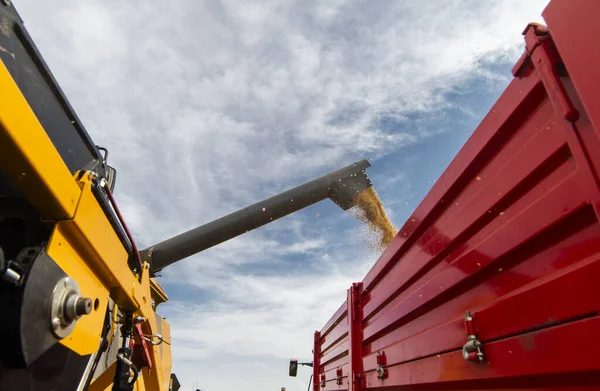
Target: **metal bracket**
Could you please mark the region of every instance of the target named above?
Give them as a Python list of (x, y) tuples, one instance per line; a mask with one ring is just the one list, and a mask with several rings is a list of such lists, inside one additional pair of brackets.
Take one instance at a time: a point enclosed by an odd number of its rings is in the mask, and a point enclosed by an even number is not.
[[(149, 342), (153, 345), (157, 345), (163, 342), (162, 340), (162, 336), (158, 334), (148, 336), (144, 335), (140, 323), (135, 323), (135, 319), (134, 322), (133, 329), (135, 337), (134, 339), (133, 354), (132, 358), (136, 365), (136, 367), (141, 369), (144, 366), (148, 367), (148, 371), (152, 371), (152, 362), (149, 351), (148, 346), (146, 342)], [(154, 343), (151, 339), (155, 337), (158, 338), (159, 342)]]
[(320, 377), (320, 384), (321, 388), (325, 388), (326, 386), (326, 376), (325, 374), (321, 374)]
[[(159, 345), (163, 343), (163, 338), (161, 334), (154, 334), (152, 335), (144, 335), (143, 338), (145, 340), (153, 345)], [(156, 337), (157, 341), (152, 340)]]
[(468, 340), (463, 347), (463, 357), (466, 361), (477, 362), (482, 364), (485, 363), (485, 356), (482, 349), (482, 343), (478, 340), (477, 335), (477, 331), (474, 320), (469, 310), (468, 312), (467, 310), (464, 322)]
[(22, 285), (26, 277), (28, 271), (27, 265), (33, 262), (40, 253), (41, 247), (37, 246), (32, 247), (26, 247), (20, 251), (15, 260), (6, 260), (2, 247), (0, 247), (0, 278), (5, 281), (13, 285), (18, 287)]
[(525, 52), (514, 66), (512, 72), (515, 77), (520, 77), (524, 74), (526, 70), (533, 66), (540, 80), (544, 86), (553, 105), (556, 111), (568, 121), (573, 122), (577, 120), (579, 115), (567, 94), (564, 86), (560, 80), (557, 65), (562, 62), (546, 27), (537, 23), (530, 23), (523, 32), (525, 38), (526, 48)]
[(24, 280), (25, 275), (22, 267), (17, 263), (10, 260), (6, 262), (6, 269), (0, 269), (1, 276), (2, 280), (10, 283), (16, 286), (21, 286)]
[(377, 377), (379, 380), (383, 380), (387, 378), (388, 376), (388, 372), (386, 368), (384, 367), (387, 363), (386, 362), (386, 358), (385, 353), (386, 352), (382, 351), (377, 353), (377, 366), (376, 371), (378, 375)]
[(336, 371), (336, 383), (337, 385), (341, 385), (342, 383), (342, 379), (343, 373), (342, 368), (338, 368)]

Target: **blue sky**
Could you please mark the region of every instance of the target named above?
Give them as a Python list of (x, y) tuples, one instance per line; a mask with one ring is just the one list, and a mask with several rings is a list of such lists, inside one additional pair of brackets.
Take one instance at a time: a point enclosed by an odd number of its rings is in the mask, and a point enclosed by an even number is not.
[[(86, 2), (67, 0), (45, 4), (32, 0), (15, 0), (16, 6), (45, 58), (95, 142), (109, 148), (111, 163), (119, 170), (116, 199), (142, 248), (365, 157), (373, 163), (368, 173), (394, 224), (400, 228), (510, 81), (510, 69), (523, 50), (521, 32), (528, 21), (542, 21), (540, 15), (547, 1), (488, 0), (386, 1), (339, 0), (315, 1), (268, 0), (257, 2), (217, 0), (157, 2), (129, 1)], [(166, 268), (161, 280), (171, 299), (158, 309), (171, 323), (174, 369), (187, 391), (196, 383), (203, 391), (260, 391), (285, 387), (290, 391), (305, 390), (310, 371), (302, 367), (298, 379), (287, 378), (288, 358), (310, 359), (313, 334), (341, 304), (351, 283), (360, 280), (380, 255), (369, 248), (366, 229), (328, 200)]]

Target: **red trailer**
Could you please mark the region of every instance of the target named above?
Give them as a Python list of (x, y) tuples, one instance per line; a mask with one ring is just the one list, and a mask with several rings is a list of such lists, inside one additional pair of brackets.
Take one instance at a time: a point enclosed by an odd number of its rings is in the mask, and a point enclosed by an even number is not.
[(319, 332), (315, 332), (313, 391), (382, 389), (389, 390), (469, 390), (510, 389), (547, 390), (600, 389), (600, 133), (600, 40), (600, 0), (552, 0), (542, 14), (548, 26), (530, 24), (524, 31), (526, 50), (513, 69), (514, 79), (363, 281), (352, 285), (346, 301)]

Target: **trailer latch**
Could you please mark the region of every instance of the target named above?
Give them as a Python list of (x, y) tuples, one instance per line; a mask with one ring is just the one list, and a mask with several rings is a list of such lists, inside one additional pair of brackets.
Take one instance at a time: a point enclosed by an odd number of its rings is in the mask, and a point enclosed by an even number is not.
[(466, 311), (465, 321), (464, 322), (468, 340), (463, 347), (463, 358), (468, 361), (481, 363), (485, 363), (485, 356), (482, 349), (482, 343), (478, 340), (477, 335), (477, 331), (474, 320), (470, 312), (471, 311)]
[(326, 376), (324, 373), (320, 375), (320, 384), (321, 388), (325, 388), (326, 386)]
[(385, 353), (386, 352), (382, 351), (377, 353), (377, 366), (376, 371), (378, 375), (377, 377), (379, 380), (383, 380), (387, 378), (388, 374), (387, 369), (383, 368), (386, 364), (386, 358)]
[(341, 385), (342, 383), (342, 377), (343, 373), (342, 368), (338, 368), (336, 371), (336, 383), (337, 385)]

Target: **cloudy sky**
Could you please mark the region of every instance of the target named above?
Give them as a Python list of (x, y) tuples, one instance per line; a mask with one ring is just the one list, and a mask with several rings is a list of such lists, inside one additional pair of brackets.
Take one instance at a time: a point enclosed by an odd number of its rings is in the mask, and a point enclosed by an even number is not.
[[(509, 82), (511, 68), (523, 49), (521, 33), (527, 22), (538, 20), (547, 0), (432, 0), (367, 1), (363, 0), (270, 0), (250, 2), (229, 0), (121, 1), (57, 1), (13, 0), (32, 36), (95, 142), (110, 149), (110, 163), (119, 169), (116, 196), (141, 248), (365, 157), (372, 162), (369, 174), (394, 224), (401, 226)], [(171, 323), (174, 368), (186, 391), (195, 386), (205, 391), (306, 390), (310, 370), (301, 368), (297, 379), (286, 377), (289, 357), (310, 360), (313, 334), (343, 302), (347, 287), (362, 277), (379, 256), (364, 245), (364, 228), (330, 202), (326, 201), (167, 268), (161, 280), (172, 300), (158, 308)]]

